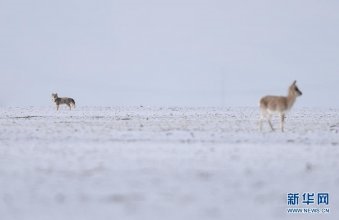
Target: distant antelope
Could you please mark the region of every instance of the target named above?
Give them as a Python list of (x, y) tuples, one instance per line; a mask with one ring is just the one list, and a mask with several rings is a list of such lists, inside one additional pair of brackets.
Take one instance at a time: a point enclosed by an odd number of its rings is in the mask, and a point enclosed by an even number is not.
[(261, 114), (260, 121), (260, 131), (262, 131), (262, 123), (264, 119), (267, 119), (272, 131), (274, 131), (274, 129), (271, 122), (271, 118), (273, 113), (277, 113), (280, 114), (281, 120), (281, 131), (284, 132), (284, 125), (285, 115), (292, 107), (295, 102), (297, 97), (302, 95), (302, 93), (298, 88), (296, 84), (296, 81), (294, 81), (288, 90), (288, 95), (286, 96), (266, 96), (260, 99), (260, 110)]
[(69, 108), (71, 111), (71, 106), (75, 107), (75, 103), (74, 99), (66, 97), (58, 97), (58, 94), (56, 93), (52, 93), (52, 98), (56, 105), (57, 110), (59, 110), (59, 105), (64, 104), (66, 104)]

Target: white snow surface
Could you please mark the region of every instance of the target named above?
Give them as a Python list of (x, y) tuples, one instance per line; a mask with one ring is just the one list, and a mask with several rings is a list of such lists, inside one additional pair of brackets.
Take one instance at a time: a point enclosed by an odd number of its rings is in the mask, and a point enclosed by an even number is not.
[[(64, 107), (57, 111), (53, 107), (0, 108), (0, 220), (81, 219), (146, 219), (282, 219), (339, 219), (339, 109), (325, 109), (305, 108), (293, 109), (287, 116), (284, 134), (280, 131), (270, 132), (267, 122), (264, 126), (264, 132), (259, 132), (258, 127), (259, 112), (257, 108), (250, 107), (234, 108), (196, 108), (166, 107), (160, 108), (139, 106), (141, 107), (79, 107), (71, 111)], [(328, 192), (330, 196), (330, 213), (314, 214), (287, 214), (287, 193)], [(279, 129), (279, 121), (277, 116), (273, 121), (275, 127)]]

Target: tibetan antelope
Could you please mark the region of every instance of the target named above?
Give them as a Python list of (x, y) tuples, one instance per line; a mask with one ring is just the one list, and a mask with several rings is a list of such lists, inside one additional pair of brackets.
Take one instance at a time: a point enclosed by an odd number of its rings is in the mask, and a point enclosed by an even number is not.
[(66, 97), (58, 97), (58, 94), (56, 93), (52, 93), (52, 98), (56, 105), (57, 110), (59, 110), (59, 105), (64, 104), (66, 104), (69, 108), (71, 111), (71, 107), (72, 105), (74, 109), (75, 107), (75, 103), (74, 99)]
[(272, 126), (271, 120), (272, 114), (277, 113), (280, 115), (281, 119), (281, 131), (284, 132), (284, 127), (285, 115), (292, 107), (295, 102), (297, 97), (302, 95), (302, 93), (299, 89), (296, 84), (296, 81), (294, 81), (288, 90), (288, 95), (286, 96), (266, 96), (262, 98), (261, 97), (260, 104), (260, 131), (262, 131), (262, 124), (264, 119), (267, 119), (268, 123), (272, 130), (273, 131), (274, 131), (273, 124)]

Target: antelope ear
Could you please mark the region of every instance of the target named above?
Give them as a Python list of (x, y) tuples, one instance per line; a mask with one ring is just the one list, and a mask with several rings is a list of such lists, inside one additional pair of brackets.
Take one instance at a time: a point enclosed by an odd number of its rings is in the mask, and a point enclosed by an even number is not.
[(293, 83), (292, 84), (292, 85), (296, 85), (297, 81), (295, 79)]

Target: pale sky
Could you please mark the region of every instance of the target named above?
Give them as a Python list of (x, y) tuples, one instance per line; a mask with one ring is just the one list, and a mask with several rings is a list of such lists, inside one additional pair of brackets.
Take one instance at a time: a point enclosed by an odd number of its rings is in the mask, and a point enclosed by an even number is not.
[(303, 95), (297, 102), (298, 107), (339, 107), (339, 0), (233, 0), (111, 0), (60, 0), (56, 1), (38, 0), (0, 0), (0, 106), (53, 106), (50, 94), (57, 91), (60, 96), (69, 96), (74, 98), (79, 106), (106, 106), (129, 105), (162, 106), (257, 106), (260, 97), (267, 94), (286, 95), (288, 86), (296, 79)]

